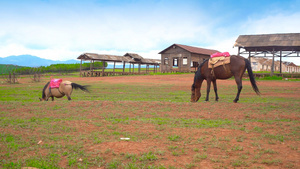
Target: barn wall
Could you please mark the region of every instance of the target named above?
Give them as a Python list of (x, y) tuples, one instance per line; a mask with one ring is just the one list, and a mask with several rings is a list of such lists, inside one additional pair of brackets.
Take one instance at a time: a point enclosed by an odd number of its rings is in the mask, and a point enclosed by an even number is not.
[(208, 55), (196, 54), (192, 54), (192, 62), (190, 63), (197, 62), (199, 64), (204, 63), (202, 62), (206, 59), (209, 59), (211, 57)]
[[(191, 53), (177, 46), (174, 49), (173, 47), (161, 54), (161, 72), (179, 71), (182, 72), (189, 72), (190, 70), (191, 57)], [(173, 65), (174, 59), (178, 59), (177, 60), (178, 67), (173, 67)], [(184, 57), (187, 61), (187, 64), (183, 65), (183, 61)], [(165, 60), (167, 57), (168, 63), (169, 64), (165, 64)]]

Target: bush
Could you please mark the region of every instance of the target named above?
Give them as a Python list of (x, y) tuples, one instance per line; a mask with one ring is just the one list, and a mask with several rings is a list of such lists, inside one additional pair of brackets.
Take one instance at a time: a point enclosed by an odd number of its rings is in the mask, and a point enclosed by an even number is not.
[[(76, 63), (74, 64), (53, 64), (49, 66), (41, 66), (36, 68), (28, 67), (19, 67), (15, 69), (15, 72), (19, 74), (24, 74), (41, 73), (58, 72), (70, 72), (79, 71), (80, 69), (80, 63)], [(95, 62), (94, 64), (94, 68), (98, 68), (101, 69), (102, 67), (102, 62)], [(90, 69), (90, 63), (83, 63), (82, 65), (82, 69)], [(107, 67), (107, 64), (106, 61), (104, 66)]]

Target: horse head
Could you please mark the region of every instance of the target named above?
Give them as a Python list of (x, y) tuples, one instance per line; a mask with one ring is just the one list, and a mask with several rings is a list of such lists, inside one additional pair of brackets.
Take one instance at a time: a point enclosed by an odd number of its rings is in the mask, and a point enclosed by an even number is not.
[(201, 96), (200, 89), (201, 88), (195, 88), (195, 84), (193, 84), (191, 88), (191, 102), (197, 102)]
[(43, 98), (39, 98), (40, 101), (47, 101)]

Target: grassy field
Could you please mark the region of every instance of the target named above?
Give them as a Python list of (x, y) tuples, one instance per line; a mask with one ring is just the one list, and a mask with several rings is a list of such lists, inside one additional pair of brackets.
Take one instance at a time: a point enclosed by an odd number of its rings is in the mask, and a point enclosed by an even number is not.
[[(41, 91), (48, 78), (44, 78), (40, 83), (31, 82), (29, 78), (20, 79), (20, 84), (9, 85), (2, 83), (0, 89), (0, 168), (20, 168), (25, 167), (48, 168), (173, 168), (300, 168), (300, 88), (300, 81), (258, 81), (258, 87), (263, 95), (257, 96), (252, 89), (248, 80), (243, 80), (244, 84), (239, 103), (232, 103), (236, 93), (236, 86), (234, 80), (218, 81), (219, 102), (215, 102), (213, 90), (209, 102), (204, 102), (206, 84), (201, 88), (202, 96), (198, 103), (190, 103), (190, 89), (193, 77), (192, 73), (179, 75), (158, 75), (136, 76), (79, 78), (75, 77), (61, 77), (83, 85), (90, 85), (91, 94), (73, 90), (72, 101), (67, 101), (66, 97), (47, 102), (39, 102), (37, 97), (41, 97)], [(121, 138), (130, 138), (127, 141)]]

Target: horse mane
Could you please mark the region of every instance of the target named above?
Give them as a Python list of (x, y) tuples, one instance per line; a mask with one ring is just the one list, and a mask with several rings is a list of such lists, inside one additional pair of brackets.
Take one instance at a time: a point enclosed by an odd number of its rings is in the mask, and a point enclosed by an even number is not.
[(207, 59), (205, 59), (198, 67), (196, 73), (195, 71), (194, 82), (192, 86), (192, 91), (195, 87), (195, 84), (197, 80), (200, 80), (201, 76), (201, 69), (204, 64), (209, 60)]
[(196, 73), (195, 71), (195, 76), (194, 81), (197, 80), (199, 80), (201, 77), (201, 69), (204, 64), (209, 60), (207, 59), (203, 61), (198, 67)]
[(42, 98), (45, 98), (46, 97), (45, 92), (46, 89), (50, 82), (48, 82), (44, 87), (42, 91)]

